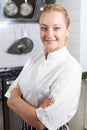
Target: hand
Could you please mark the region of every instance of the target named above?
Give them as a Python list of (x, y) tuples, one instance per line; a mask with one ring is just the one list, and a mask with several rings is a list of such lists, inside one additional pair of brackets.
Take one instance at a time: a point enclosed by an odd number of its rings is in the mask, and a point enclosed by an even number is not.
[(39, 106), (42, 107), (44, 109), (53, 104), (53, 99), (50, 97), (44, 100), (44, 102)]

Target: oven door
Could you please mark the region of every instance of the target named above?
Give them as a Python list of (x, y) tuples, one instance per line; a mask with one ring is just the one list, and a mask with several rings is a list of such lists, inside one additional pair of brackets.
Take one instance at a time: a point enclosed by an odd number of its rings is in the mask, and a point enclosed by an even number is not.
[(2, 82), (2, 85), (4, 89), (3, 90), (2, 96), (3, 102), (3, 114), (4, 126), (4, 130), (21, 130), (21, 125), (22, 119), (18, 116), (10, 109), (9, 108), (7, 105), (7, 99), (4, 95), (5, 93), (8, 89), (12, 82), (14, 81), (15, 77), (14, 78), (10, 79), (12, 78), (6, 79), (4, 78)]
[(3, 112), (2, 101), (0, 101), (0, 130), (4, 130), (3, 123)]
[(4, 128), (3, 125), (4, 127), (3, 122), (3, 111), (2, 98), (2, 85), (0, 80), (0, 130), (4, 130)]

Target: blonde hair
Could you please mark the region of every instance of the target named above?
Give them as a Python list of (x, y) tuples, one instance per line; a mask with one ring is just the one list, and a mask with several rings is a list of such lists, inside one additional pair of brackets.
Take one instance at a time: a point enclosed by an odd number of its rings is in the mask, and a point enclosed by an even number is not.
[[(41, 13), (41, 14), (45, 12), (56, 11), (62, 13), (62, 15), (63, 15), (65, 20), (66, 26), (67, 28), (70, 24), (70, 19), (68, 14), (65, 8), (64, 7), (57, 4), (49, 4), (46, 6), (45, 7)], [(40, 16), (41, 16), (41, 15), (40, 14)]]

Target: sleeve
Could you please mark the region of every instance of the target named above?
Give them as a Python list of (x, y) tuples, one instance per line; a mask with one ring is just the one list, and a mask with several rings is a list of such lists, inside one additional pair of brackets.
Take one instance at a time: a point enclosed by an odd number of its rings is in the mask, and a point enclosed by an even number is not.
[(17, 79), (13, 81), (13, 82), (9, 87), (9, 88), (5, 94), (5, 97), (9, 98), (11, 93), (11, 90), (15, 87), (17, 87), (20, 77), (23, 77), (21, 76), (25, 74), (23, 73), (25, 73), (27, 68), (28, 68), (30, 64), (31, 58), (28, 60), (27, 60), (21, 72), (17, 78), (15, 78)]
[(55, 130), (60, 127), (64, 124), (70, 121), (73, 116), (74, 116), (76, 112), (78, 107), (78, 103), (80, 95), (81, 85), (81, 68), (82, 67), (78, 66), (74, 68), (72, 67), (68, 67), (63, 70), (62, 71), (54, 82), (51, 87), (50, 96), (53, 98), (54, 102), (53, 104), (45, 109), (39, 108), (36, 109), (36, 113), (38, 118), (47, 128), (51, 130)]
[(10, 96), (11, 91), (14, 87), (18, 87), (17, 86), (21, 77), (22, 79), (25, 74), (26, 76), (26, 73), (34, 63), (38, 58), (39, 56), (40, 58), (40, 54), (35, 55), (37, 54), (33, 54), (31, 55), (30, 56), (28, 60), (27, 60), (21, 72), (17, 78), (9, 87), (9, 88), (6, 93), (5, 95), (8, 99)]
[(14, 81), (13, 82), (9, 87), (9, 88), (5, 94), (5, 97), (10, 98), (10, 94), (12, 89), (17, 86), (18, 82), (18, 78)]

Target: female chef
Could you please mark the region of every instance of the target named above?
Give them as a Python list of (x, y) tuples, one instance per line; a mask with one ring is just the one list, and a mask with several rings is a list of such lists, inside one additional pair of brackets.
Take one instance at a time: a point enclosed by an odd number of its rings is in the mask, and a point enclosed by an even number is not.
[[(8, 98), (7, 101), (8, 106), (17, 114), (24, 120), (24, 122), (22, 126), (22, 130), (31, 130), (31, 126), (33, 130), (42, 130), (46, 129), (51, 130), (69, 130), (68, 126), (64, 124), (70, 121), (77, 111), (79, 98), (80, 97), (81, 83), (81, 69), (80, 65), (76, 60), (69, 52), (66, 45), (67, 43), (67, 39), (69, 35), (71, 29), (70, 24), (70, 20), (67, 12), (65, 8), (59, 5), (55, 4), (48, 4), (41, 13), (39, 21), (40, 29), (40, 37), (44, 47), (44, 51), (38, 54), (33, 54), (29, 58), (24, 67), (21, 73), (18, 77), (12, 84), (5, 96)], [(27, 126), (25, 125), (28, 124)]]

